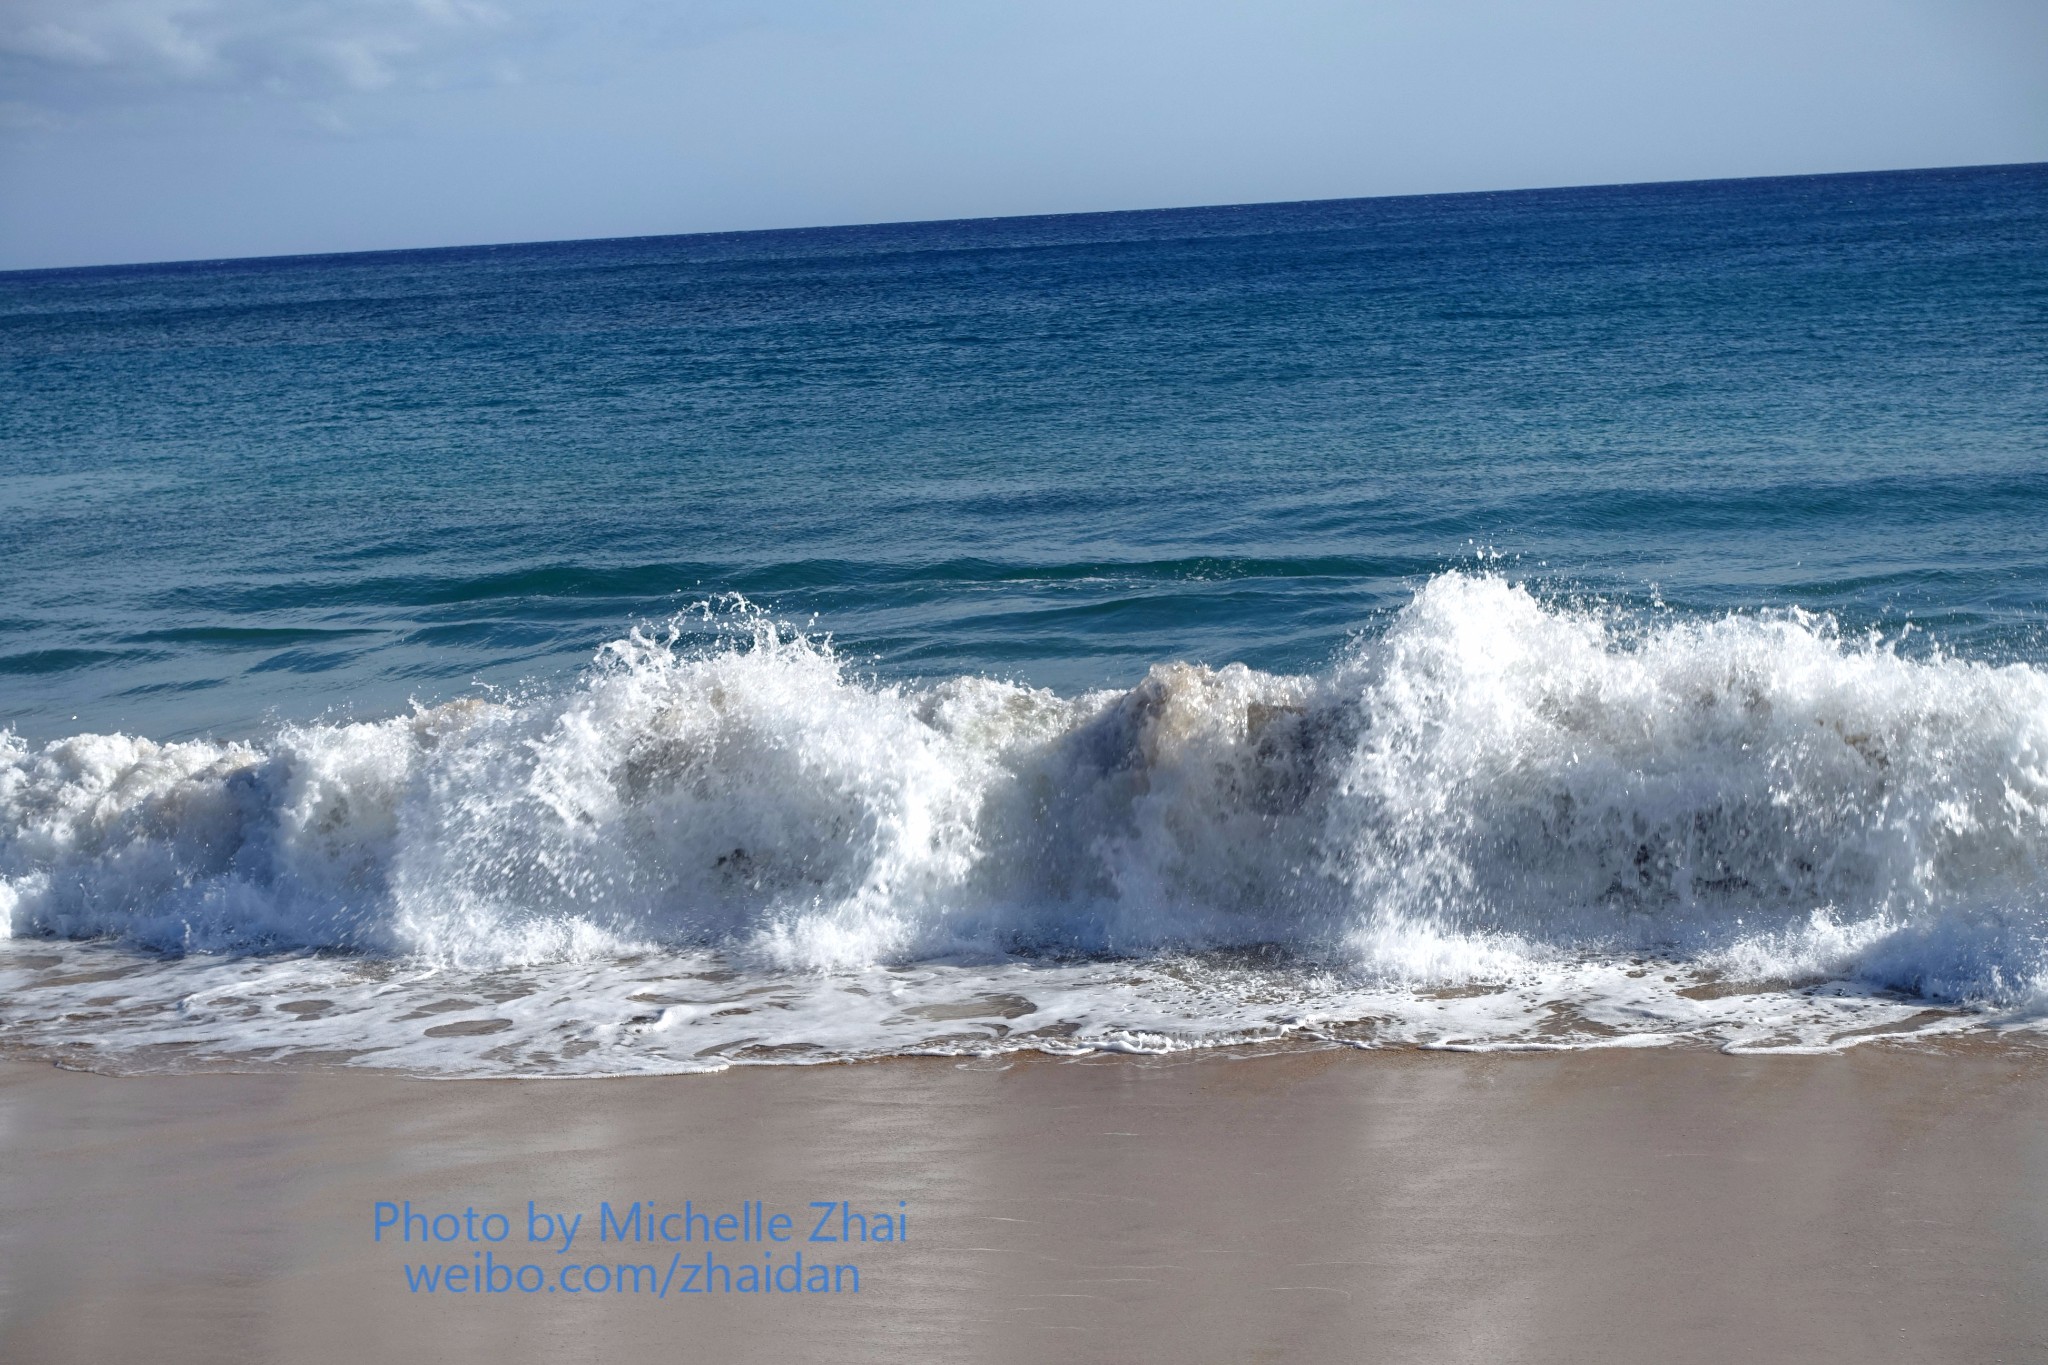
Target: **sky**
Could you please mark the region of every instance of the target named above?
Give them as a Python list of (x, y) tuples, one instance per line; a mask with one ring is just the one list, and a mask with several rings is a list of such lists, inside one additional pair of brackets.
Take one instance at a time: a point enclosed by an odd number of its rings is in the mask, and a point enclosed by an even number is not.
[(0, 0), (0, 269), (1513, 188), (2048, 160), (2048, 0), (1524, 0), (1011, 0)]

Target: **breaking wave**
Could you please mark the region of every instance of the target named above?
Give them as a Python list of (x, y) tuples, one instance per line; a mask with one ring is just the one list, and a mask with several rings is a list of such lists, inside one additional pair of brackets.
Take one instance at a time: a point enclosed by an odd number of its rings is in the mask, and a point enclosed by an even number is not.
[(126, 735), (79, 735), (38, 748), (0, 736), (0, 920), (17, 939), (105, 939), (177, 955), (328, 950), (447, 972), (606, 962), (652, 952), (715, 951), (742, 972), (861, 972), (927, 962), (1059, 965), (1256, 949), (1324, 980), (1419, 990), (1653, 961), (1717, 982), (1850, 983), (1943, 1004), (2025, 1010), (2048, 978), (2048, 673), (1946, 657), (1912, 658), (1799, 611), (1687, 622), (1547, 603), (1500, 576), (1448, 572), (1428, 582), (1385, 628), (1312, 677), (1162, 663), (1134, 688), (1069, 697), (976, 676), (893, 686), (862, 678), (822, 642), (738, 602), (709, 613), (716, 643), (676, 625), (611, 643), (575, 687), (548, 696), (456, 702), (381, 722), (287, 727), (263, 743), (162, 742)]

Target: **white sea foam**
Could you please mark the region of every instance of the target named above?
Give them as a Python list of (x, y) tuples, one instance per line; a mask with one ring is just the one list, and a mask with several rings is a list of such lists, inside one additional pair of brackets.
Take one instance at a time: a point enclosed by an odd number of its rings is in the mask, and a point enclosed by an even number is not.
[[(723, 610), (715, 648), (641, 631), (608, 647), (578, 686), (554, 696), (457, 703), (382, 722), (286, 728), (261, 745), (82, 735), (38, 748), (0, 737), (0, 972), (9, 988), (0, 1036), (114, 1054), (168, 1044), (204, 1056), (339, 1049), (422, 1069), (631, 1069), (714, 1065), (729, 1057), (846, 1056), (938, 1046), (1178, 1046), (1294, 1035), (1468, 1046), (1707, 1038), (1729, 1045), (1837, 1045), (1936, 1008), (1914, 1027), (2031, 1020), (2048, 990), (2048, 674), (1942, 657), (1913, 659), (1798, 612), (1682, 622), (1546, 604), (1502, 577), (1450, 573), (1431, 580), (1386, 628), (1315, 677), (1162, 664), (1134, 689), (1069, 698), (977, 677), (911, 688), (862, 681), (827, 647), (740, 605)], [(511, 1021), (473, 1032), (436, 1025), (451, 999)]]

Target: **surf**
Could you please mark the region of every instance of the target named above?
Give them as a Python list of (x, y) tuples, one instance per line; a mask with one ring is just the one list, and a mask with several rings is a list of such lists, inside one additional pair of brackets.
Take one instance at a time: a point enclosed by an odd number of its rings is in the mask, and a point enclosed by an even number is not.
[(738, 600), (706, 611), (695, 626), (639, 629), (607, 646), (573, 687), (513, 699), (473, 698), (375, 722), (282, 727), (263, 741), (158, 741), (120, 734), (0, 744), (0, 907), (15, 938), (112, 939), (174, 955), (320, 949), (476, 968), (601, 959), (657, 948), (718, 948), (762, 969), (827, 970), (978, 955), (1044, 961), (1261, 947), (1348, 972), (1430, 983), (1490, 979), (1543, 961), (1656, 954), (1751, 977), (1848, 977), (1945, 1001), (2019, 1002), (2040, 991), (2048, 819), (2048, 678), (2033, 666), (1902, 655), (1893, 640), (1843, 638), (1829, 619), (1793, 611), (1670, 620), (1548, 601), (1499, 574), (1450, 572), (1428, 580), (1386, 626), (1311, 676), (1162, 662), (1132, 689), (1067, 696), (980, 676), (891, 685), (863, 677), (822, 640)]

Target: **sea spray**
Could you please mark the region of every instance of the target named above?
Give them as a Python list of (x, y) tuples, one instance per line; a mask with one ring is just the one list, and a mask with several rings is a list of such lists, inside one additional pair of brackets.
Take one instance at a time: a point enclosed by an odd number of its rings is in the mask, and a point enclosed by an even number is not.
[[(2008, 1012), (2031, 1009), (2048, 963), (2048, 675), (1842, 638), (1829, 619), (1788, 611), (1685, 620), (1545, 602), (1496, 573), (1443, 573), (1389, 622), (1313, 677), (1162, 663), (1134, 688), (1068, 697), (977, 676), (913, 686), (863, 680), (824, 642), (736, 601), (716, 610), (717, 642), (644, 629), (606, 647), (578, 685), (556, 694), (457, 702), (380, 722), (286, 727), (258, 745), (83, 734), (35, 749), (10, 736), (0, 750), (0, 898), (16, 942), (110, 938), (156, 953), (187, 954), (186, 973), (242, 969), (208, 955), (336, 952), (379, 979), (456, 983), (529, 970), (605, 1000), (653, 954), (803, 998), (771, 1043), (837, 1055), (931, 1041), (933, 1019), (1006, 1019), (1056, 972), (1166, 1040), (1314, 1031), (1460, 987), (1506, 996), (1493, 1037), (1527, 1036), (1546, 1007), (1569, 997), (1582, 1020), (1668, 974), (1670, 1001), (1700, 981), (1747, 984), (1756, 1020), (1818, 991)], [(666, 1032), (754, 1047), (679, 998), (604, 1043)], [(917, 972), (964, 972), (968, 999), (892, 999)], [(1085, 1034), (1066, 1017), (1032, 1019), (1045, 1045)], [(999, 1042), (1030, 1029), (1007, 1021), (972, 1035)], [(174, 982), (182, 965), (165, 961), (141, 974)], [(555, 1028), (599, 1027), (570, 1009)]]

